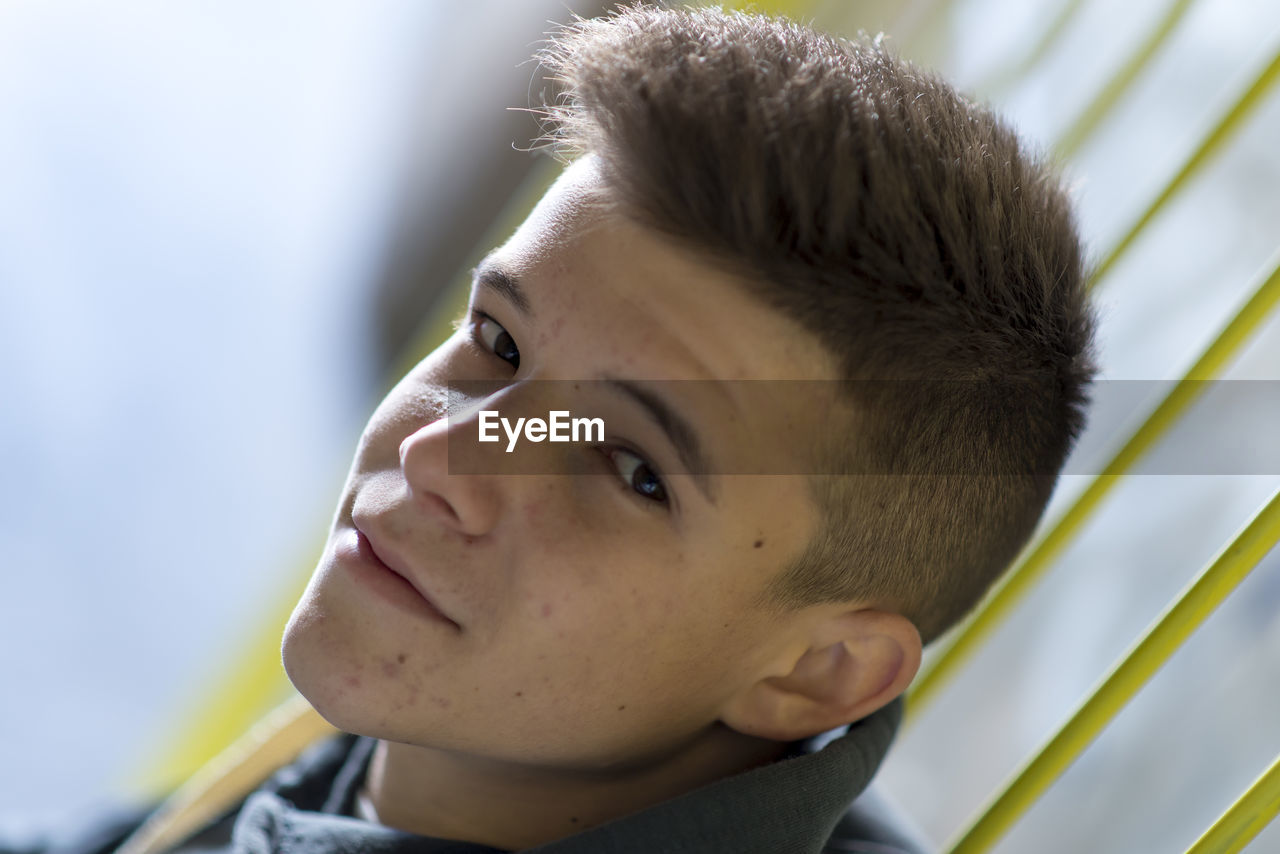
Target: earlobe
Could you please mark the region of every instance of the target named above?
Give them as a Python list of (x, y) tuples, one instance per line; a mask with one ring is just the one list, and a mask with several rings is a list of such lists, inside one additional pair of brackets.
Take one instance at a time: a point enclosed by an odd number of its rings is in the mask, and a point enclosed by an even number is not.
[(793, 653), (781, 666), (782, 672), (765, 676), (734, 697), (724, 710), (721, 721), (741, 733), (784, 742), (804, 738), (862, 719), (904, 692), (920, 665), (921, 639), (914, 625), (902, 615), (869, 609), (841, 612), (818, 623), (810, 635), (810, 644), (798, 657)]

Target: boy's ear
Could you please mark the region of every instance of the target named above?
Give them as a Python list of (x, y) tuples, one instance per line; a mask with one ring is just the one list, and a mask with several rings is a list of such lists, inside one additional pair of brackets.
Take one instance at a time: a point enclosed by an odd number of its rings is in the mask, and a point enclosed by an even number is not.
[(841, 612), (823, 620), (809, 633), (809, 645), (798, 655), (793, 651), (785, 655), (772, 675), (767, 675), (735, 695), (722, 711), (721, 722), (740, 733), (780, 741), (806, 738), (866, 717), (901, 694), (912, 680), (921, 662), (922, 646), (917, 628), (907, 618), (895, 613), (867, 609)]

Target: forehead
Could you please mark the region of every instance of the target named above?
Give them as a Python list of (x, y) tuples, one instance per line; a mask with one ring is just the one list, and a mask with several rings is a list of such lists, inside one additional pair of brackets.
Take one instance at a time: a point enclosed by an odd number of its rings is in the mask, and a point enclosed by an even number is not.
[(601, 177), (595, 158), (588, 155), (571, 164), (509, 241), (485, 259), (528, 284), (542, 320), (562, 320), (569, 314), (594, 314), (593, 321), (623, 335), (617, 343), (642, 344), (646, 367), (670, 369), (663, 379), (750, 380), (823, 380), (837, 377), (835, 361), (813, 334), (751, 294), (743, 280), (711, 259), (627, 217)]

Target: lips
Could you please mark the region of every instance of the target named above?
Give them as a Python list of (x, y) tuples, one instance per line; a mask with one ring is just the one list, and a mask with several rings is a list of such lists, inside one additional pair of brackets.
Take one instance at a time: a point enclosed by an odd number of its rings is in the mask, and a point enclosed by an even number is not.
[(459, 625), (446, 614), (441, 609), (416, 579), (416, 574), (407, 569), (407, 565), (398, 558), (385, 541), (377, 541), (360, 526), (353, 523), (356, 540), (356, 550), (361, 557), (398, 579), (417, 597), (430, 615), (459, 629)]

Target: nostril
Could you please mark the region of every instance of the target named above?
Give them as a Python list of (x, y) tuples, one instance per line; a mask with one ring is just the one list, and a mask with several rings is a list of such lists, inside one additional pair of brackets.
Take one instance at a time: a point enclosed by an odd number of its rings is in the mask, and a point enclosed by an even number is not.
[(417, 498), (426, 510), (434, 515), (439, 515), (454, 523), (458, 523), (462, 520), (454, 508), (448, 501), (438, 494), (433, 492), (416, 493)]

